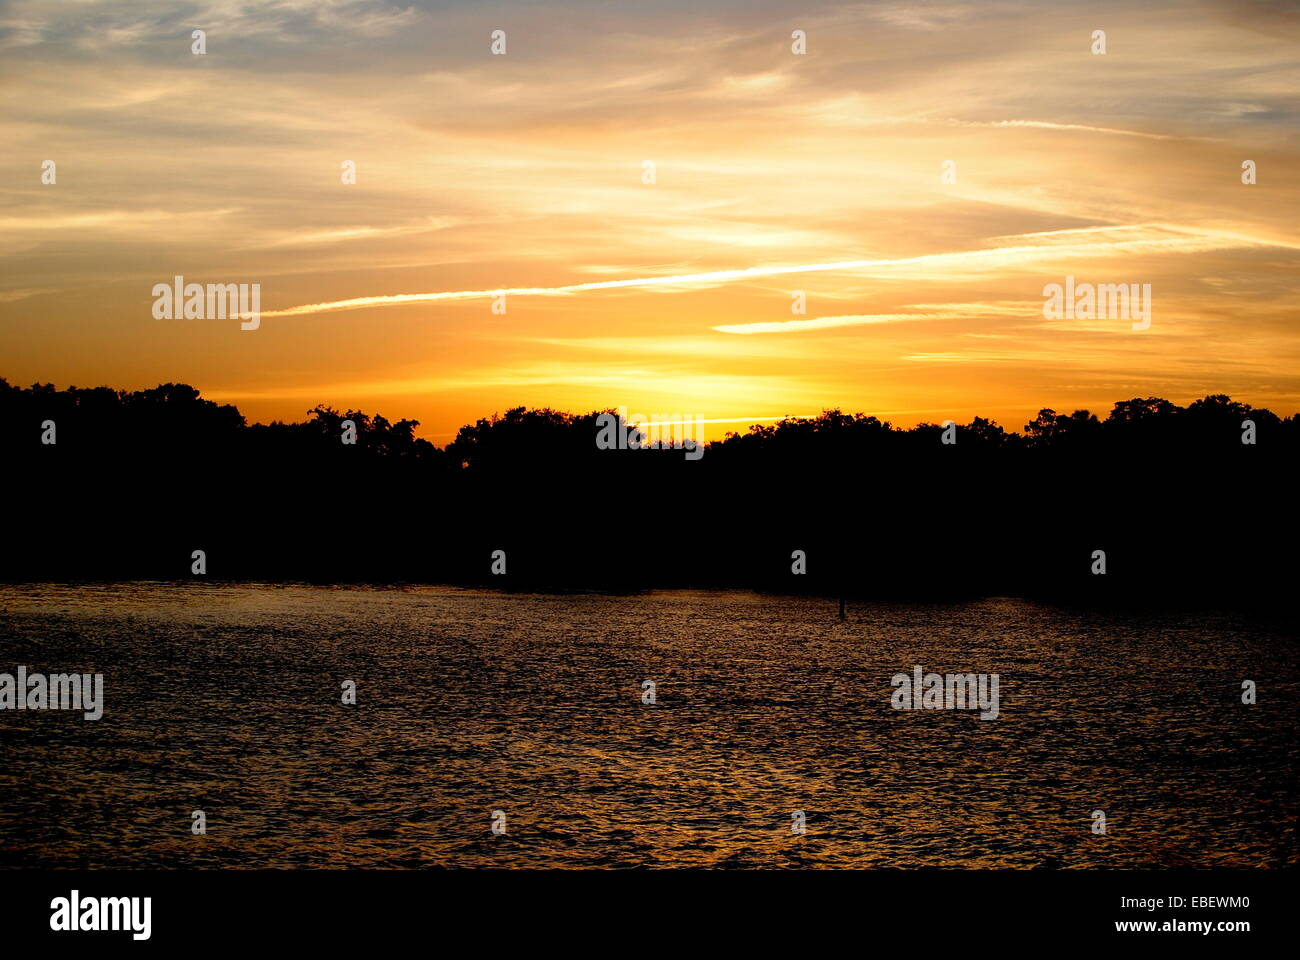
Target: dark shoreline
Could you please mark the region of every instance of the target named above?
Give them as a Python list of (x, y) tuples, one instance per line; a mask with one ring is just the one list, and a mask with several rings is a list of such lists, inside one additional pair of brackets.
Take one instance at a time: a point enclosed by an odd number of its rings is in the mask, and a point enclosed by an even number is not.
[[(37, 580), (0, 579), (0, 586), (8, 588), (141, 586), (146, 585), (173, 586), (252, 587), (272, 590), (291, 588), (391, 591), (428, 588), (487, 592), (502, 595), (561, 597), (638, 597), (660, 593), (747, 594), (766, 598), (815, 599), (827, 603), (828, 617), (836, 618), (840, 594), (822, 591), (755, 587), (741, 584), (707, 584), (673, 583), (628, 587), (577, 586), (563, 584), (389, 580), (272, 580), (210, 577), (206, 578), (56, 578)], [(844, 593), (849, 621), (854, 619), (854, 605), (903, 605), (941, 608), (999, 600), (1020, 601), (1080, 614), (1127, 614), (1137, 616), (1227, 616), (1256, 618), (1295, 630), (1300, 637), (1300, 614), (1291, 598), (1279, 597), (1235, 603), (1199, 596), (1194, 599), (1174, 596), (1112, 595), (1102, 598), (1050, 593), (915, 593), (880, 594)]]

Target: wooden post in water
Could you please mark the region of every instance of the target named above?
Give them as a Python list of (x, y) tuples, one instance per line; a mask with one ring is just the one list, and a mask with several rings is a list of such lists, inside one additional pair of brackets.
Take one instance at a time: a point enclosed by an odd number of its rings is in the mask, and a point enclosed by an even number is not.
[(845, 599), (842, 593), (839, 602), (839, 619), (843, 622), (846, 618)]

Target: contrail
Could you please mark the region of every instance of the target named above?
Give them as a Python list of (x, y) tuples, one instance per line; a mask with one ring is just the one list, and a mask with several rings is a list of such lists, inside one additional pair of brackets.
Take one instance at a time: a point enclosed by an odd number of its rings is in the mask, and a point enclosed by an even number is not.
[(826, 329), (845, 326), (867, 325), (941, 318), (946, 318), (947, 314), (921, 313), (899, 313), (893, 314), (828, 316), (784, 321), (745, 323), (713, 326), (713, 330), (724, 333), (745, 334), (791, 332), (813, 329)]
[(1221, 142), (1218, 138), (1170, 135), (1116, 128), (1100, 127), (1081, 124), (1026, 120), (975, 121), (950, 118), (944, 122), (951, 125), (963, 127), (1008, 128), (1030, 128), (1066, 131), (1082, 131), (1159, 140), (1195, 140)]
[[(908, 260), (850, 260), (819, 264), (755, 267), (690, 274), (591, 282), (551, 287), (530, 287), (424, 293), (364, 297), (305, 305), (261, 313), (262, 318), (295, 316), (390, 305), (491, 298), (504, 294), (508, 296), (563, 296), (597, 290), (642, 287), (667, 286), (729, 281), (746, 278), (798, 273), (857, 269), (903, 263)], [(922, 260), (926, 257), (918, 257), (911, 260)]]
[[(892, 259), (855, 259), (808, 264), (760, 266), (675, 275), (588, 282), (549, 287), (523, 287), (371, 296), (303, 305), (262, 312), (261, 317), (289, 317), (374, 307), (490, 298), (498, 296), (566, 296), (590, 291), (679, 286), (804, 273), (905, 268), (915, 266), (950, 269), (963, 266), (979, 269), (1020, 266), (1033, 262), (1071, 257), (1094, 257), (1128, 253), (1198, 252), (1252, 245), (1278, 246), (1282, 244), (1213, 231), (1185, 229), (1155, 223), (1111, 228), (1087, 228), (1036, 234), (1036, 238), (1053, 237), (1053, 241)], [(1113, 235), (1113, 239), (1098, 239), (1106, 229)]]

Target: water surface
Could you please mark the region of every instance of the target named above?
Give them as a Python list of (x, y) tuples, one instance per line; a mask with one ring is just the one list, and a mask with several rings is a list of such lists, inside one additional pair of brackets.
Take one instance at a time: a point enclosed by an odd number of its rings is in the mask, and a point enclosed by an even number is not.
[[(375, 589), (260, 584), (137, 584), (0, 586), (0, 671), (103, 672), (106, 704), (103, 720), (87, 722), (74, 712), (0, 712), (0, 865), (42, 867), (624, 867), (649, 865), (759, 867), (1273, 867), (1296, 863), (1298, 669), (1295, 637), (1228, 616), (1105, 616), (1008, 599), (942, 605), (852, 604), (843, 624), (828, 601), (737, 593), (662, 592), (632, 597), (521, 595), (432, 587)], [(893, 711), (889, 678), (916, 665), (935, 671), (999, 673), (1001, 717), (987, 722), (966, 711)], [(1241, 680), (1259, 683), (1259, 704), (1240, 704)], [(356, 681), (359, 705), (340, 704), (342, 681)], [(191, 810), (207, 813), (208, 835), (191, 835)], [(1092, 834), (1092, 810), (1106, 811), (1108, 834)], [(490, 833), (492, 811), (506, 811), (507, 834)], [(794, 810), (806, 811), (807, 834), (790, 834)], [(656, 682), (657, 704), (640, 702), (645, 679)]]

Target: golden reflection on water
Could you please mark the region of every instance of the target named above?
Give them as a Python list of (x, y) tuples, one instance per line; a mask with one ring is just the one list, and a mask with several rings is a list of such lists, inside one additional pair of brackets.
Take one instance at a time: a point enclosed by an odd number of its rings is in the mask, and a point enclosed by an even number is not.
[[(376, 589), (257, 585), (124, 585), (0, 587), (0, 670), (103, 671), (107, 709), (98, 723), (60, 712), (0, 712), (0, 864), (25, 866), (470, 867), (1245, 867), (1295, 865), (1297, 745), (1295, 639), (1226, 617), (1108, 617), (1007, 599), (947, 605), (855, 604), (842, 624), (832, 602), (736, 593), (665, 592), (633, 597), (512, 595), (447, 588)], [(917, 664), (939, 672), (997, 672), (1001, 679), (1001, 717), (990, 722), (956, 711), (893, 711), (888, 678)], [(1240, 680), (1264, 679), (1268, 693), (1252, 708), (1239, 704)], [(209, 835), (191, 836), (190, 811), (206, 811)], [(357, 681), (358, 706), (340, 705), (340, 683)], [(507, 834), (490, 833), (492, 810), (507, 812)], [(1095, 809), (1106, 810), (1107, 835), (1090, 832)], [(807, 833), (790, 833), (794, 810), (806, 811)], [(657, 683), (655, 705), (640, 702), (644, 679)]]

